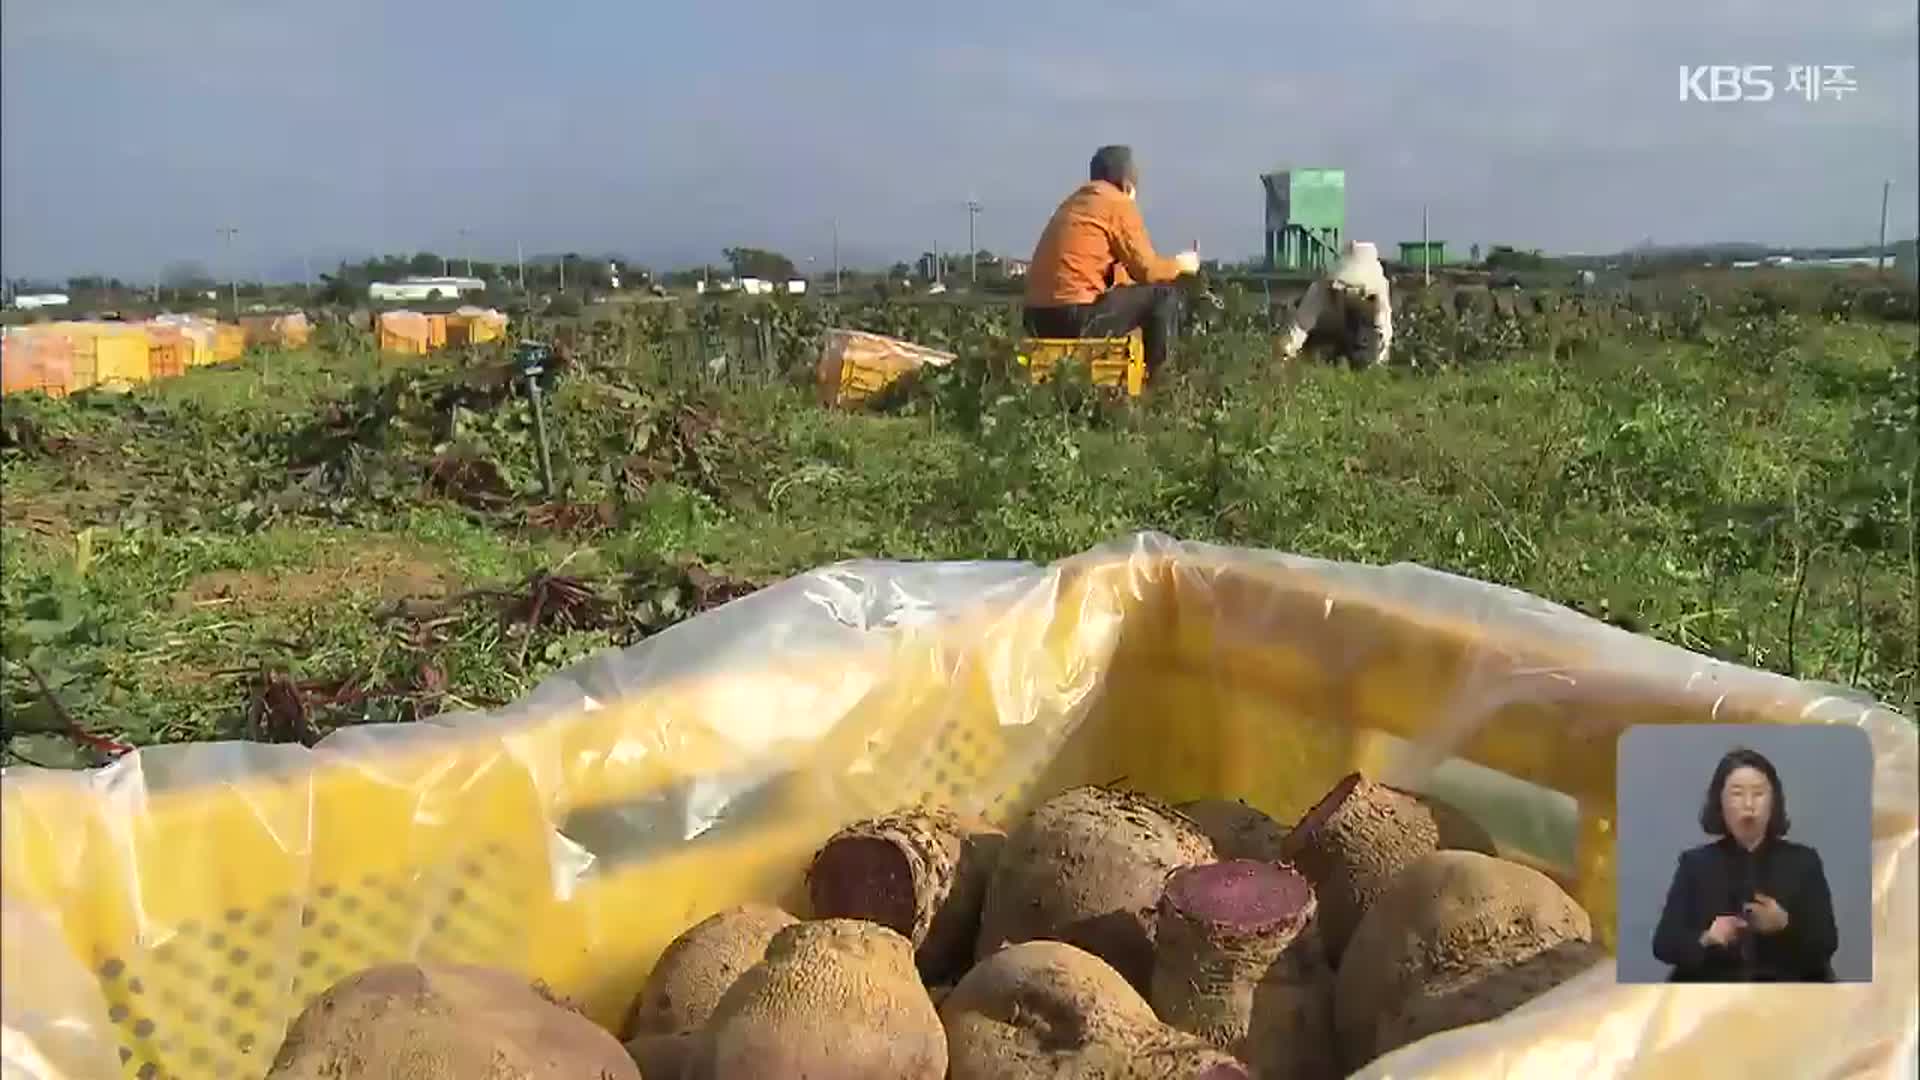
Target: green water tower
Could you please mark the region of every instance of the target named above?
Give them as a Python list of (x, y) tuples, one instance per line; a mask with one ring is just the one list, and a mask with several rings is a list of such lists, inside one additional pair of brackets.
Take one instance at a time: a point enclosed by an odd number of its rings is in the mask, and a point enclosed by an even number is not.
[(1272, 271), (1322, 271), (1337, 259), (1345, 233), (1345, 198), (1344, 169), (1289, 169), (1261, 175), (1265, 196), (1265, 266)]

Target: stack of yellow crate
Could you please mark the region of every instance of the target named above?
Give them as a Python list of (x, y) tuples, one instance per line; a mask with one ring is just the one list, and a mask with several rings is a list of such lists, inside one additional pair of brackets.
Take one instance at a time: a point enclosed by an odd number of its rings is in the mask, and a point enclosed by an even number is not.
[(427, 316), (412, 311), (388, 311), (377, 314), (375, 326), (378, 348), (381, 353), (405, 355), (424, 355), (429, 351), (430, 327)]
[(64, 322), (55, 325), (74, 342), (74, 390), (95, 386), (122, 389), (143, 384), (151, 380), (148, 339), (143, 326), (120, 323), (88, 322)]
[(190, 366), (194, 347), (192, 342), (180, 328), (150, 322), (141, 327), (148, 340), (149, 375), (156, 380), (181, 375)]
[(74, 342), (70, 336), (46, 326), (15, 326), (6, 328), (0, 335), (0, 394), (11, 394), (36, 390), (54, 397), (65, 397), (74, 389), (73, 366)]
[(217, 322), (197, 316), (168, 314), (157, 317), (150, 324), (178, 330), (185, 336), (191, 350), (187, 360), (189, 366), (205, 366), (215, 362), (217, 330)]
[(461, 308), (447, 316), (447, 345), (481, 344), (504, 337), (508, 320), (504, 314), (490, 309), (469, 306)]
[(245, 329), (238, 325), (221, 323), (216, 326), (214, 342), (214, 363), (225, 363), (240, 359), (244, 354), (248, 343)]

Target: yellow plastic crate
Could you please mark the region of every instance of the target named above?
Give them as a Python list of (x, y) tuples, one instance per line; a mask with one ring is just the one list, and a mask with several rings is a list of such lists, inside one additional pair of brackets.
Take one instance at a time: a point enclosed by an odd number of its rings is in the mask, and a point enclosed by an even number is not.
[(218, 324), (213, 320), (196, 317), (176, 317), (158, 325), (176, 329), (184, 335), (190, 346), (190, 353), (187, 358), (187, 364), (191, 367), (207, 366), (216, 362), (216, 349), (218, 341)]
[(492, 311), (480, 312), (457, 311), (446, 316), (446, 344), (456, 346), (461, 345), (480, 344), (498, 339), (504, 336), (507, 323), (504, 315)]
[(378, 350), (381, 354), (415, 356), (424, 355), (430, 350), (431, 324), (426, 315), (408, 311), (379, 312), (375, 317), (374, 328)]
[(1028, 371), (1036, 383), (1049, 379), (1053, 369), (1062, 359), (1070, 358), (1088, 368), (1090, 382), (1097, 386), (1122, 387), (1129, 396), (1139, 396), (1147, 382), (1143, 335), (1137, 329), (1124, 338), (1023, 338), (1018, 342), (1016, 362)]
[(221, 323), (216, 326), (213, 349), (213, 359), (215, 363), (225, 363), (239, 360), (244, 354), (248, 343), (246, 330), (240, 325)]
[[(26, 770), (0, 783), (0, 976), (10, 1048), (57, 1063), (56, 1076), (263, 1076), (289, 1020), (325, 985), (362, 966), (408, 958), (498, 964), (544, 980), (608, 1027), (617, 1024), (664, 944), (705, 915), (748, 899), (793, 903), (813, 848), (843, 824), (924, 797), (1005, 821), (1074, 783), (1122, 781), (1171, 800), (1230, 794), (1292, 821), (1340, 774), (1357, 767), (1380, 773), (1409, 740), (1441, 757), (1454, 753), (1578, 800), (1578, 843), (1571, 864), (1551, 867), (1593, 914), (1596, 933), (1611, 938), (1615, 740), (1634, 723), (1859, 723), (1875, 744), (1875, 982), (1866, 986), (1755, 990), (1616, 986), (1608, 970), (1527, 1016), (1426, 1040), (1376, 1064), (1367, 1074), (1433, 1077), (1659, 1075), (1754, 1074), (1824, 1046), (1858, 1073), (1900, 1049), (1919, 983), (1911, 925), (1920, 852), (1913, 725), (1810, 685), (1716, 663), (1487, 586), (1395, 568), (1355, 567), (1141, 537), (1020, 578), (947, 576), (938, 614), (858, 634), (819, 608), (839, 591), (920, 594), (933, 577), (847, 581), (849, 569), (687, 624), (649, 643), (652, 662), (683, 672), (621, 696), (499, 723), (345, 732), (333, 745), (173, 748), (99, 778)], [(791, 649), (700, 668), (687, 658), (741, 650), (745, 635)]]
[(816, 371), (816, 385), (822, 403), (832, 406), (856, 406), (867, 402), (927, 366), (943, 366), (955, 362), (954, 354), (929, 348), (899, 339), (863, 331), (834, 328), (826, 333)]
[(92, 386), (123, 388), (144, 384), (152, 379), (146, 333), (140, 326), (120, 323), (94, 322), (64, 322), (55, 325), (74, 342), (74, 389)]

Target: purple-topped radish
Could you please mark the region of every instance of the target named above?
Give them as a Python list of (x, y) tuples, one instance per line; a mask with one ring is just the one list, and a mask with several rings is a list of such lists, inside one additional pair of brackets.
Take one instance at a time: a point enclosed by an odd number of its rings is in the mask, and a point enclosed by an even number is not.
[(1331, 979), (1314, 925), (1317, 903), (1311, 883), (1294, 868), (1268, 862), (1237, 860), (1189, 867), (1170, 876), (1156, 918), (1157, 951), (1150, 999), (1156, 1013), (1168, 1024), (1200, 1037), (1255, 1067), (1259, 1075), (1315, 1080), (1340, 1076), (1333, 1051)]
[(1438, 847), (1439, 829), (1431, 812), (1410, 794), (1366, 780), (1360, 773), (1345, 776), (1290, 830), (1282, 847), (1285, 858), (1311, 880), (1318, 898), (1320, 936), (1330, 961), (1337, 967), (1350, 935), (1369, 906), (1403, 868)]
[(922, 807), (851, 825), (833, 836), (817, 853), (806, 878), (814, 918), (852, 918), (876, 922), (908, 938), (915, 945), (917, 967), (925, 978), (938, 981), (959, 976), (971, 959), (984, 893), (1004, 837), (998, 831), (942, 808)]
[(1150, 987), (1155, 911), (1168, 877), (1175, 870), (1216, 860), (1212, 844), (1193, 822), (1170, 807), (1138, 793), (1100, 787), (1078, 787), (1044, 802), (1009, 834), (989, 884), (982, 910), (976, 958), (986, 958), (1004, 945), (1040, 939), (1062, 940), (1096, 955), (1114, 967), (1142, 994)]
[(1261, 811), (1239, 800), (1219, 799), (1203, 799), (1176, 805), (1176, 809), (1195, 822), (1214, 845), (1217, 856), (1223, 860), (1249, 859), (1270, 862), (1284, 861), (1281, 854), (1286, 828)]

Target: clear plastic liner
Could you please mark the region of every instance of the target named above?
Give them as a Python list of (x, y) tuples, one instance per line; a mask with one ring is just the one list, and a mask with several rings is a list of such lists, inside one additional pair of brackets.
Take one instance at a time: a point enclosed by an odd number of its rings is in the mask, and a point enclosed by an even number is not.
[(663, 945), (702, 916), (749, 898), (791, 903), (805, 857), (838, 826), (904, 802), (928, 799), (1008, 820), (1065, 785), (1119, 780), (1170, 799), (1234, 795), (1288, 820), (1352, 767), (1499, 813), (1489, 825), (1507, 854), (1551, 871), (1586, 904), (1611, 945), (1614, 741), (1634, 723), (1833, 723), (1865, 729), (1874, 750), (1874, 980), (1869, 984), (1808, 987), (1617, 986), (1609, 962), (1495, 1022), (1433, 1036), (1370, 1064), (1360, 1076), (1916, 1075), (1917, 731), (1910, 719), (1837, 689), (1739, 668), (1612, 628), (1526, 594), (1411, 566), (1371, 567), (1173, 541), (1146, 533), (1056, 564), (847, 562), (803, 574), (566, 671), (499, 711), (337, 731), (314, 748), (230, 743), (151, 747), (89, 774), (9, 768), (0, 784), (0, 1051), (10, 1076), (263, 1075), (287, 1023), (314, 993), (354, 968), (402, 958), (487, 963), (540, 977), (606, 1025), (617, 1023)]

